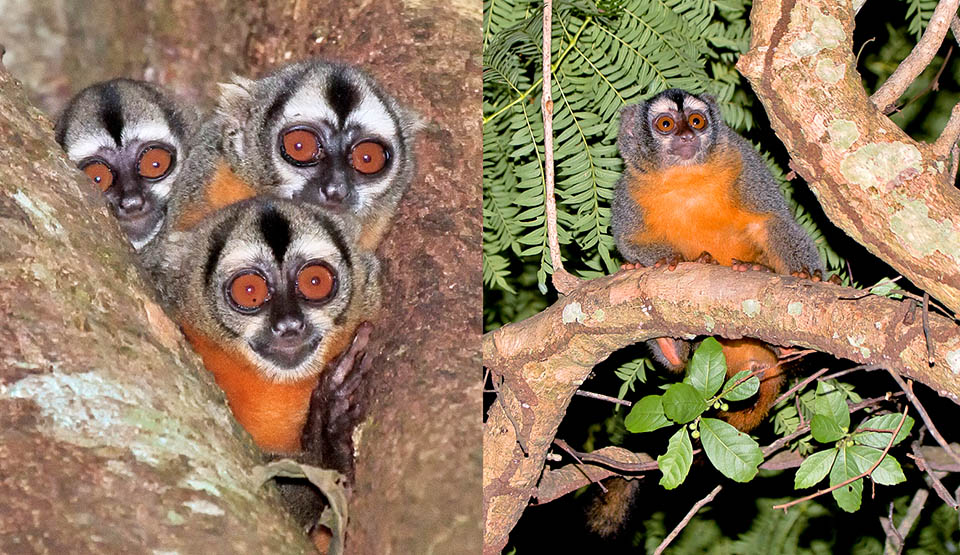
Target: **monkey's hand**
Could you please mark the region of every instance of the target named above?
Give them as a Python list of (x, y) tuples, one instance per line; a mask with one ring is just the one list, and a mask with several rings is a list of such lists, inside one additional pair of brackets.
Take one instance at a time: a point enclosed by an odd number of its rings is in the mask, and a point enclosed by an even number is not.
[(363, 386), (364, 379), (370, 367), (370, 362), (364, 350), (368, 342), (372, 328), (368, 322), (363, 322), (357, 329), (351, 346), (337, 358), (328, 363), (312, 396), (308, 415), (301, 440), (301, 446), (311, 459), (317, 460), (319, 466), (340, 471), (352, 482), (354, 470), (352, 432), (365, 414), (367, 404)]
[(675, 270), (678, 264), (685, 261), (684, 257), (681, 254), (677, 253), (666, 257), (664, 257), (656, 261), (653, 267), (658, 268), (664, 266), (666, 266), (669, 271)]
[[(791, 276), (803, 279), (808, 279), (815, 282), (819, 282), (823, 281), (823, 276), (821, 270), (817, 269), (812, 272), (806, 267), (804, 267), (798, 271), (791, 272)], [(827, 281), (836, 285), (842, 285), (841, 281), (838, 275), (834, 274)]]

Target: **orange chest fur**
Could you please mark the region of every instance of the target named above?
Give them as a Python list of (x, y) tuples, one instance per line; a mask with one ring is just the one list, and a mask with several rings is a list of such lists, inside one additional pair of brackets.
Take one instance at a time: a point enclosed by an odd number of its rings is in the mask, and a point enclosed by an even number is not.
[(201, 200), (193, 207), (183, 213), (175, 225), (176, 229), (182, 231), (190, 229), (211, 214), (222, 208), (243, 200), (256, 196), (256, 192), (250, 185), (239, 178), (228, 166), (225, 161), (221, 161), (210, 181), (205, 184)]
[(634, 234), (633, 239), (639, 244), (666, 243), (689, 260), (707, 251), (723, 265), (730, 265), (733, 258), (745, 261), (773, 264), (768, 255), (766, 225), (769, 216), (745, 210), (738, 198), (734, 185), (741, 171), (740, 160), (723, 160), (688, 166), (675, 166), (662, 171), (630, 174), (630, 194), (642, 215), (644, 226)]
[(311, 395), (318, 382), (316, 376), (298, 382), (288, 383), (276, 383), (264, 379), (255, 367), (240, 356), (226, 351), (188, 326), (183, 326), (184, 333), (203, 360), (205, 366), (214, 376), (218, 384), (225, 393), (230, 407), (236, 419), (251, 435), (258, 446), (265, 451), (279, 453), (295, 453), (301, 450), (300, 441), (309, 408)]

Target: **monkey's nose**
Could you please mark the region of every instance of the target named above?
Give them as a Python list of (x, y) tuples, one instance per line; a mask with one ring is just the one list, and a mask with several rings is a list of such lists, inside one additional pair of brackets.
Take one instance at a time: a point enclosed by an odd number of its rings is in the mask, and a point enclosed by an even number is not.
[(140, 195), (130, 195), (122, 198), (119, 207), (121, 214), (126, 215), (132, 215), (140, 212), (143, 208), (145, 203), (143, 197)]
[(326, 202), (331, 203), (340, 203), (348, 196), (348, 189), (345, 183), (338, 182), (336, 183), (328, 183), (321, 186), (321, 192), (323, 195)]
[(272, 330), (275, 336), (281, 338), (293, 338), (299, 336), (302, 332), (304, 328), (304, 323), (303, 319), (292, 315), (288, 315), (281, 318), (272, 324)]

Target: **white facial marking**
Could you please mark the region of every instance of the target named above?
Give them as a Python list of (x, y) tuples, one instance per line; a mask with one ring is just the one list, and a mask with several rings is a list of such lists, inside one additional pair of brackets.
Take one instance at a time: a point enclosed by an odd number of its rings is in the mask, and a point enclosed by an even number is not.
[(654, 115), (666, 112), (677, 111), (676, 103), (672, 99), (665, 97), (661, 97), (652, 102), (649, 109), (649, 114)]
[(362, 100), (349, 114), (346, 121), (346, 126), (358, 126), (366, 132), (379, 136), (392, 141), (397, 134), (397, 123), (391, 117), (386, 107), (376, 96), (371, 93), (364, 91)]
[(125, 125), (121, 135), (121, 141), (123, 145), (128, 145), (135, 142), (157, 141), (166, 143), (174, 147), (175, 151), (180, 149), (179, 141), (172, 134), (168, 126), (155, 122), (136, 122)]
[(248, 267), (259, 261), (268, 260), (272, 260), (272, 255), (264, 245), (240, 240), (234, 240), (227, 243), (223, 250), (226, 254), (222, 256), (218, 265), (224, 275), (229, 275)]
[(335, 113), (328, 104), (323, 94), (312, 88), (304, 88), (291, 97), (286, 104), (280, 122), (281, 128), (290, 122), (297, 121), (326, 122), (334, 127), (337, 123), (337, 118)]
[(85, 158), (92, 156), (102, 149), (116, 149), (116, 144), (111, 136), (104, 130), (97, 130), (96, 132), (85, 134), (69, 142), (67, 153), (69, 159), (75, 163)]

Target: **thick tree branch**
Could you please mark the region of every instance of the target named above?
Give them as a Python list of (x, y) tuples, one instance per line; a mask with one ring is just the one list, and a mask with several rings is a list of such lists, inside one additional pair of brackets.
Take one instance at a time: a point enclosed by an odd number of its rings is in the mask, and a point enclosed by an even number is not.
[(885, 113), (889, 113), (888, 107), (893, 105), (914, 80), (923, 72), (937, 53), (956, 14), (959, 0), (940, 0), (920, 40), (909, 55), (900, 64), (891, 76), (871, 95), (871, 100), (877, 108)]
[[(484, 474), (485, 550), (497, 553), (534, 492), (549, 447), (572, 396), (594, 366), (618, 349), (646, 339), (666, 335), (693, 337), (702, 333), (732, 338), (751, 336), (779, 345), (796, 345), (827, 352), (861, 363), (880, 363), (922, 382), (955, 401), (960, 400), (960, 385), (954, 377), (960, 370), (960, 330), (951, 320), (931, 314), (930, 337), (938, 345), (935, 365), (927, 366), (924, 336), (919, 319), (908, 325), (902, 322), (909, 307), (905, 303), (874, 296), (851, 298), (852, 289), (763, 273), (739, 273), (725, 267), (685, 263), (672, 272), (660, 268), (629, 271), (587, 282), (573, 293), (534, 317), (486, 334), (483, 341), (484, 364), (494, 373), (505, 377), (499, 392), (504, 403), (491, 406), (484, 432)], [(517, 436), (502, 407), (511, 413), (530, 452), (525, 457), (517, 445)]]
[(870, 102), (857, 72), (852, 48), (853, 14), (848, 4), (821, 0), (757, 0), (751, 10), (752, 36), (751, 50), (742, 56), (737, 67), (749, 80), (763, 102), (778, 137), (784, 142), (793, 160), (793, 166), (806, 179), (830, 219), (853, 238), (955, 312), (960, 312), (960, 192), (953, 186), (950, 159), (934, 145), (913, 141)]
[(7, 72), (0, 70), (0, 477), (0, 532), (0, 552), (128, 553), (150, 551), (261, 553), (265, 552), (308, 553), (312, 548), (270, 491), (256, 483), (251, 469), (261, 462), (259, 453), (233, 420), (216, 385), (159, 307), (135, 269), (132, 252), (107, 210), (98, 190), (68, 163), (52, 136), (52, 124), (26, 101), (25, 93)]

